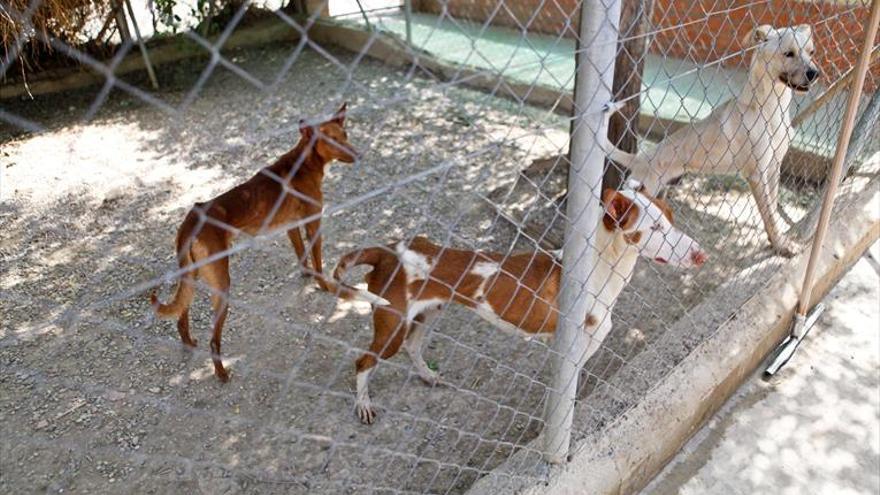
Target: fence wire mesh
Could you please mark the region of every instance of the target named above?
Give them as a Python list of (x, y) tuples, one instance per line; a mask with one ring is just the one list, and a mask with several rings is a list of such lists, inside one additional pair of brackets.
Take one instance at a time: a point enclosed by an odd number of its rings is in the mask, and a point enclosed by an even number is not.
[[(0, 3), (2, 38), (0, 117), (2, 196), (0, 375), (4, 446), (0, 466), (2, 491), (174, 491), (460, 493), (519, 452), (505, 476), (544, 481), (541, 433), (546, 405), (553, 363), (565, 359), (581, 366), (572, 438), (595, 434), (616, 420), (766, 284), (791, 252), (805, 249), (839, 131), (850, 77), (862, 43), (869, 4), (863, 2), (623, 0), (618, 42), (602, 48), (580, 34), (578, 0), (442, 0), (400, 1), (136, 2), (130, 10), (144, 32), (161, 89), (155, 89), (144, 71), (137, 39), (108, 27), (121, 1), (82, 22), (84, 36), (62, 36), (46, 27), (54, 2), (33, 0)], [(581, 293), (595, 301), (583, 325), (591, 340), (585, 356), (556, 353), (549, 335), (567, 315), (556, 312), (566, 241), (568, 176), (570, 135), (591, 121), (574, 107), (576, 53), (597, 48), (617, 53), (614, 101), (624, 103), (609, 142), (651, 159), (640, 172), (648, 190), (614, 180), (614, 172), (641, 162), (608, 163), (606, 188), (583, 182), (605, 209), (587, 235), (596, 263)], [(880, 144), (877, 128), (878, 64), (871, 63), (841, 196), (876, 179)], [(166, 303), (192, 288), (194, 300), (163, 311), (190, 324), (159, 321), (148, 294)], [(779, 79), (800, 89), (789, 108)], [(589, 149), (607, 141), (591, 127)], [(177, 14), (176, 34), (161, 26)]]

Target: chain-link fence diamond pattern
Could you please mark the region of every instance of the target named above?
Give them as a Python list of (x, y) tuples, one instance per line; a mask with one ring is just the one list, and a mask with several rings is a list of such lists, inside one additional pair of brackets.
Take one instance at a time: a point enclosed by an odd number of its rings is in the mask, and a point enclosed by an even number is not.
[[(4, 447), (0, 485), (5, 491), (119, 491), (460, 493), (518, 452), (520, 465), (502, 475), (543, 482), (545, 449), (534, 440), (545, 427), (547, 411), (564, 406), (575, 439), (599, 432), (620, 417), (770, 280), (791, 250), (804, 250), (814, 227), (869, 9), (867, 2), (619, 0), (620, 20), (607, 17), (611, 0), (586, 4), (605, 14), (590, 37), (580, 26), (582, 2), (571, 0), (292, 1), (287, 4), (212, 1), (176, 4), (176, 12), (212, 12), (215, 17), (186, 19), (178, 33), (150, 30), (145, 45), (161, 87), (154, 89), (143, 67), (138, 38), (116, 34), (110, 17), (90, 20), (82, 40), (41, 28), (49, 0), (0, 4), (5, 51), (0, 59), (0, 141), (2, 241), (0, 358)], [(877, 63), (871, 63), (841, 196), (877, 176)], [(700, 123), (751, 87), (750, 71), (771, 71), (790, 86), (810, 86), (789, 103), (772, 91), (762, 94), (760, 119), (722, 112), (724, 133)], [(606, 161), (604, 186), (573, 172), (592, 165), (579, 156), (611, 153), (611, 144), (649, 159), (660, 175), (647, 191), (623, 179), (628, 163)], [(194, 346), (182, 346), (173, 323), (158, 320), (148, 294), (172, 302), (177, 284), (193, 289), (191, 312), (171, 312), (187, 320)], [(569, 290), (588, 303), (587, 317), (558, 312), (558, 297), (567, 281), (562, 258), (587, 267), (587, 281)], [(552, 402), (555, 365), (562, 362), (578, 367), (576, 405)], [(576, 356), (553, 344), (551, 334), (562, 321), (585, 331), (584, 350)], [(777, 157), (778, 175), (719, 168), (721, 162), (757, 161)], [(587, 192), (600, 215), (572, 214), (567, 203), (572, 188)], [(785, 33), (761, 29), (809, 25), (809, 35), (765, 53)], [(696, 146), (662, 151), (675, 132), (693, 135)], [(578, 74), (590, 71), (602, 81), (577, 97)], [(623, 104), (604, 145), (608, 99)], [(220, 195), (252, 178), (263, 185), (224, 201)], [(160, 5), (131, 2), (140, 27)], [(689, 165), (676, 173), (662, 173), (658, 157)], [(320, 237), (323, 269), (317, 274), (311, 253)], [(763, 217), (772, 217), (781, 240), (768, 238)], [(115, 42), (110, 50), (85, 42), (88, 35)], [(222, 349), (211, 332), (223, 313)], [(585, 135), (580, 152), (569, 152), (571, 136)], [(229, 372), (228, 384), (215, 379), (217, 361)], [(732, 141), (733, 135), (775, 136), (751, 142)], [(334, 266), (343, 258), (352, 262), (333, 280)], [(760, 213), (756, 196), (769, 194), (768, 209)], [(802, 79), (811, 68), (822, 72), (816, 81)], [(796, 124), (773, 120), (786, 112)]]

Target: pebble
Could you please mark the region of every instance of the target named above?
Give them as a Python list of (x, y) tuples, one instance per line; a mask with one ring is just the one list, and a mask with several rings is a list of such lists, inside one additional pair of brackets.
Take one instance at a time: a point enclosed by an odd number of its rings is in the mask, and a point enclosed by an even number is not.
[(112, 390), (105, 393), (105, 397), (107, 400), (114, 401), (118, 401), (126, 397), (126, 395), (124, 392), (114, 391), (116, 390)]

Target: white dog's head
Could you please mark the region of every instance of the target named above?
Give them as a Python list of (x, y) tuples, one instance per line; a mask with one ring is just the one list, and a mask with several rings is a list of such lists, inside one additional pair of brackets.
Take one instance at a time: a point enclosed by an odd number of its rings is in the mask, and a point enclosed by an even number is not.
[(795, 91), (802, 92), (808, 91), (812, 83), (818, 79), (820, 72), (812, 60), (815, 50), (812, 34), (812, 30), (809, 25), (803, 24), (791, 27), (775, 28), (769, 25), (762, 25), (752, 30), (743, 43), (746, 47), (756, 47), (752, 65), (753, 70), (757, 68), (761, 69), (774, 79), (784, 84)]

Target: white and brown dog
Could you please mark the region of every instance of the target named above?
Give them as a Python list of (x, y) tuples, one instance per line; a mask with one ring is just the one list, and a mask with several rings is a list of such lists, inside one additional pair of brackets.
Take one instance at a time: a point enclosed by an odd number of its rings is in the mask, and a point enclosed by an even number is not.
[[(782, 233), (782, 223), (777, 210), (781, 163), (788, 150), (794, 132), (791, 124), (790, 109), (793, 92), (806, 92), (819, 76), (819, 70), (813, 62), (814, 48), (811, 27), (807, 25), (779, 28), (763, 25), (753, 30), (743, 43), (754, 50), (746, 85), (736, 97), (718, 107), (705, 119), (692, 125), (685, 126), (670, 135), (651, 150), (633, 154), (622, 151), (606, 141), (604, 147), (610, 158), (629, 169), (632, 177), (645, 185), (648, 191), (656, 195), (665, 183), (685, 173), (704, 174), (742, 174), (750, 186), (772, 247), (781, 254), (789, 256), (797, 252), (797, 245)], [(611, 104), (607, 116), (621, 108), (621, 104)]]
[[(438, 246), (422, 236), (407, 243), (402, 241), (382, 247), (372, 247), (348, 253), (342, 257), (334, 273), (335, 282), (340, 283), (345, 271), (356, 265), (369, 264), (374, 268), (365, 276), (369, 292), (387, 301), (388, 305), (374, 306), (373, 314), (374, 336), (368, 351), (356, 361), (357, 383), (356, 412), (362, 422), (370, 424), (375, 418), (368, 391), (369, 377), (379, 359), (391, 359), (403, 345), (409, 355), (420, 378), (431, 385), (438, 381), (437, 374), (428, 368), (420, 353), (427, 319), (448, 303), (455, 302), (467, 307), (503, 330), (527, 337), (550, 337), (555, 330), (558, 316), (557, 296), (560, 289), (561, 266), (557, 256), (538, 251), (517, 253), (506, 257), (498, 253), (461, 250)], [(585, 321), (585, 329), (592, 337), (583, 362), (597, 350), (611, 328), (610, 314), (621, 291), (630, 279), (639, 255), (657, 263), (689, 268), (702, 265), (708, 258), (696, 242), (673, 226), (671, 211), (663, 201), (636, 190), (617, 191), (609, 189), (603, 195), (604, 212), (595, 239), (597, 265), (590, 275), (587, 290), (598, 299)], [(357, 297), (353, 291), (343, 292), (343, 297)]]

